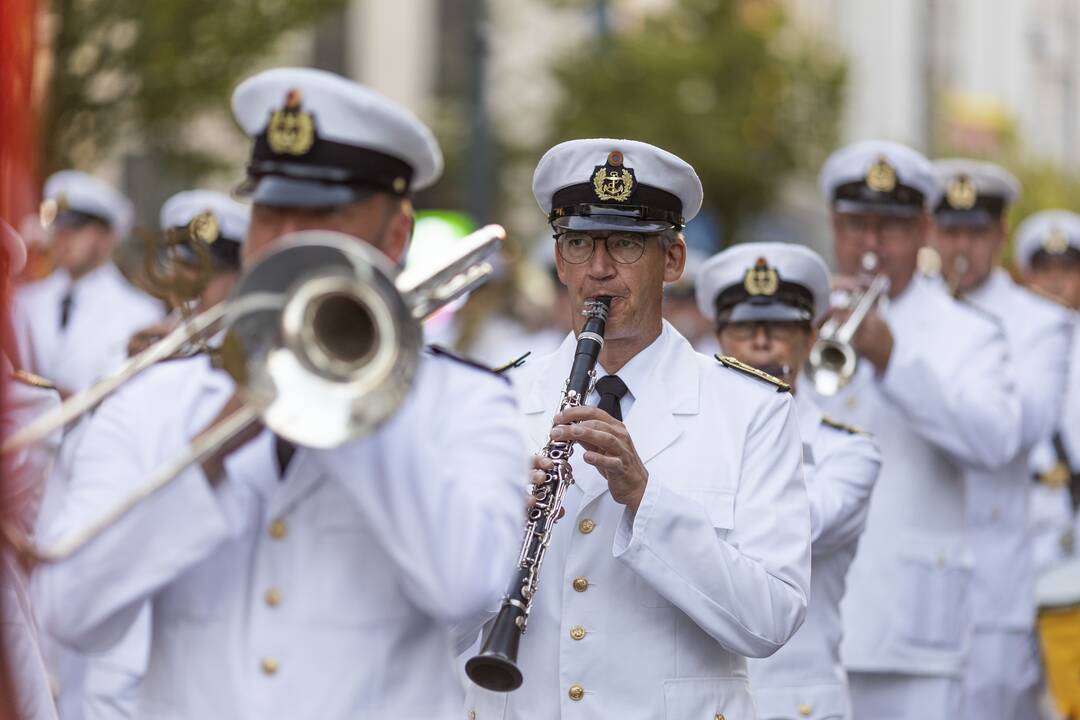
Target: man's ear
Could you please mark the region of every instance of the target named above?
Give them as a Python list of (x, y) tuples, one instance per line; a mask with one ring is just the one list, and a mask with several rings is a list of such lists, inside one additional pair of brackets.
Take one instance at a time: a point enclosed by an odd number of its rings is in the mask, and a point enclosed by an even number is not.
[(664, 283), (673, 283), (678, 281), (684, 273), (686, 261), (686, 245), (684, 240), (680, 238), (668, 246), (665, 257)]
[(391, 215), (385, 234), (383, 252), (401, 266), (404, 262), (415, 224), (415, 216), (412, 204), (408, 199), (391, 200), (395, 205), (390, 209)]

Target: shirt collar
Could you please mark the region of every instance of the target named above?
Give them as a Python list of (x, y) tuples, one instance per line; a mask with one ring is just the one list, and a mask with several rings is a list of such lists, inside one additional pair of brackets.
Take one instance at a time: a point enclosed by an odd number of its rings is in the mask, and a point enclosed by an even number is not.
[[(629, 396), (633, 398), (640, 395), (640, 391), (649, 380), (658, 363), (664, 345), (671, 333), (668, 324), (665, 320), (662, 324), (661, 333), (647, 346), (630, 359), (616, 374), (624, 383), (627, 387)], [(610, 374), (598, 362), (597, 375), (598, 379)]]

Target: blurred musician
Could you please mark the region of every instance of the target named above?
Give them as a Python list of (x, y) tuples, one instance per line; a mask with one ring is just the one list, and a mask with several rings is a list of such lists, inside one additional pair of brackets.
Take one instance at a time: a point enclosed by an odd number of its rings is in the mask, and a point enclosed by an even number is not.
[(970, 593), (972, 558), (965, 531), (964, 467), (999, 468), (1015, 456), (1020, 440), (1020, 411), (1005, 339), (993, 320), (956, 302), (916, 273), (916, 258), (930, 231), (927, 205), (935, 187), (929, 161), (911, 149), (893, 142), (864, 141), (842, 148), (829, 157), (819, 179), (830, 208), (838, 273), (856, 276), (871, 253), (888, 285), (887, 298), (862, 321), (852, 341), (860, 359), (852, 381), (837, 394), (816, 398), (825, 412), (873, 432), (880, 442), (884, 466), (871, 499), (867, 524), (849, 573), (848, 591), (841, 606), (844, 625), (842, 654), (849, 676), (855, 717), (882, 720), (913, 718), (951, 720), (962, 716), (962, 678), (971, 626)]
[(966, 468), (965, 477), (967, 496), (967, 525), (975, 560), (971, 600), (974, 622), (970, 656), (965, 675), (965, 715), (972, 720), (1038, 718), (1038, 652), (1034, 638), (1034, 563), (1028, 499), (1032, 490), (1027, 455), (1037, 441), (1048, 439), (1059, 417), (1064, 391), (1070, 343), (1070, 320), (1058, 306), (1015, 284), (1005, 269), (996, 266), (1006, 245), (1005, 213), (1019, 195), (1019, 184), (1006, 170), (993, 164), (964, 159), (946, 159), (933, 163), (938, 188), (934, 210), (934, 243), (941, 258), (943, 281), (958, 298), (997, 319), (1004, 331), (1014, 366), (1022, 417), (1020, 452), (1010, 463), (996, 470)]

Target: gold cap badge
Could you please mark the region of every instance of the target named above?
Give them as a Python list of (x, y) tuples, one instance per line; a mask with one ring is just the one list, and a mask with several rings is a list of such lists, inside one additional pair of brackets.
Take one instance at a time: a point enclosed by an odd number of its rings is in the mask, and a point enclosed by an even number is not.
[(1042, 246), (1045, 251), (1051, 254), (1058, 255), (1065, 253), (1068, 248), (1068, 239), (1065, 233), (1058, 227), (1054, 226), (1049, 231), (1044, 239)]
[(765, 257), (760, 257), (752, 268), (748, 269), (744, 277), (744, 287), (750, 296), (773, 296), (779, 288), (779, 278), (776, 269), (769, 267)]
[(288, 91), (283, 108), (272, 113), (271, 118), (266, 130), (267, 141), (272, 153), (299, 156), (306, 154), (311, 148), (315, 139), (314, 117), (301, 109), (301, 93), (295, 88)]
[(635, 184), (635, 178), (632, 170), (623, 166), (623, 154), (618, 151), (612, 151), (608, 156), (606, 165), (596, 167), (593, 177), (593, 185), (596, 196), (600, 201), (626, 202), (632, 194)]
[(207, 244), (211, 244), (217, 240), (220, 236), (220, 227), (217, 219), (214, 213), (208, 209), (193, 218), (189, 225), (189, 231), (193, 239), (200, 241)]
[(975, 206), (978, 196), (977, 189), (972, 179), (966, 175), (959, 175), (952, 180), (949, 184), (946, 191), (946, 200), (949, 206), (958, 210), (968, 210)]
[(66, 193), (61, 192), (54, 197), (43, 201), (40, 206), (40, 223), (44, 229), (50, 227), (60, 213), (68, 208), (68, 202)]
[(869, 169), (866, 174), (865, 181), (867, 186), (873, 191), (886, 193), (891, 192), (895, 189), (897, 182), (896, 171), (884, 156), (880, 156)]

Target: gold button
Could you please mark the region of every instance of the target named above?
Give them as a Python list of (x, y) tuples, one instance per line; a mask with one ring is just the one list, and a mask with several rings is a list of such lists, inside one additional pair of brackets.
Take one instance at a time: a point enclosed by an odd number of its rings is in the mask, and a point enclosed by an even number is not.
[(575, 640), (578, 641), (582, 640), (586, 635), (586, 631), (584, 627), (580, 625), (574, 625), (570, 630), (570, 637)]
[(721, 713), (717, 713), (714, 718), (714, 720), (725, 720), (725, 716)]
[(269, 589), (265, 595), (265, 601), (268, 606), (275, 607), (279, 605), (281, 601), (281, 593), (276, 589)]
[(592, 519), (586, 518), (581, 520), (579, 524), (579, 531), (583, 534), (588, 534), (592, 532), (595, 528), (595, 523)]
[(279, 540), (285, 537), (287, 533), (287, 527), (283, 519), (277, 519), (271, 524), (269, 532), (271, 539)]
[(808, 704), (803, 703), (799, 706), (798, 710), (800, 715), (807, 717), (811, 715), (812, 711), (812, 707)]
[(476, 714), (475, 710), (470, 710), (468, 715), (468, 719), (471, 720), (476, 720)]
[(279, 664), (277, 660), (273, 658), (264, 658), (261, 662), (261, 670), (267, 675), (272, 675), (276, 673), (279, 668)]
[(572, 585), (573, 589), (578, 592), (584, 592), (588, 589), (589, 585), (587, 578), (583, 576), (579, 576), (573, 580)]
[(575, 685), (570, 686), (568, 693), (570, 699), (574, 701), (579, 701), (583, 699), (585, 692), (583, 688), (579, 685)]

